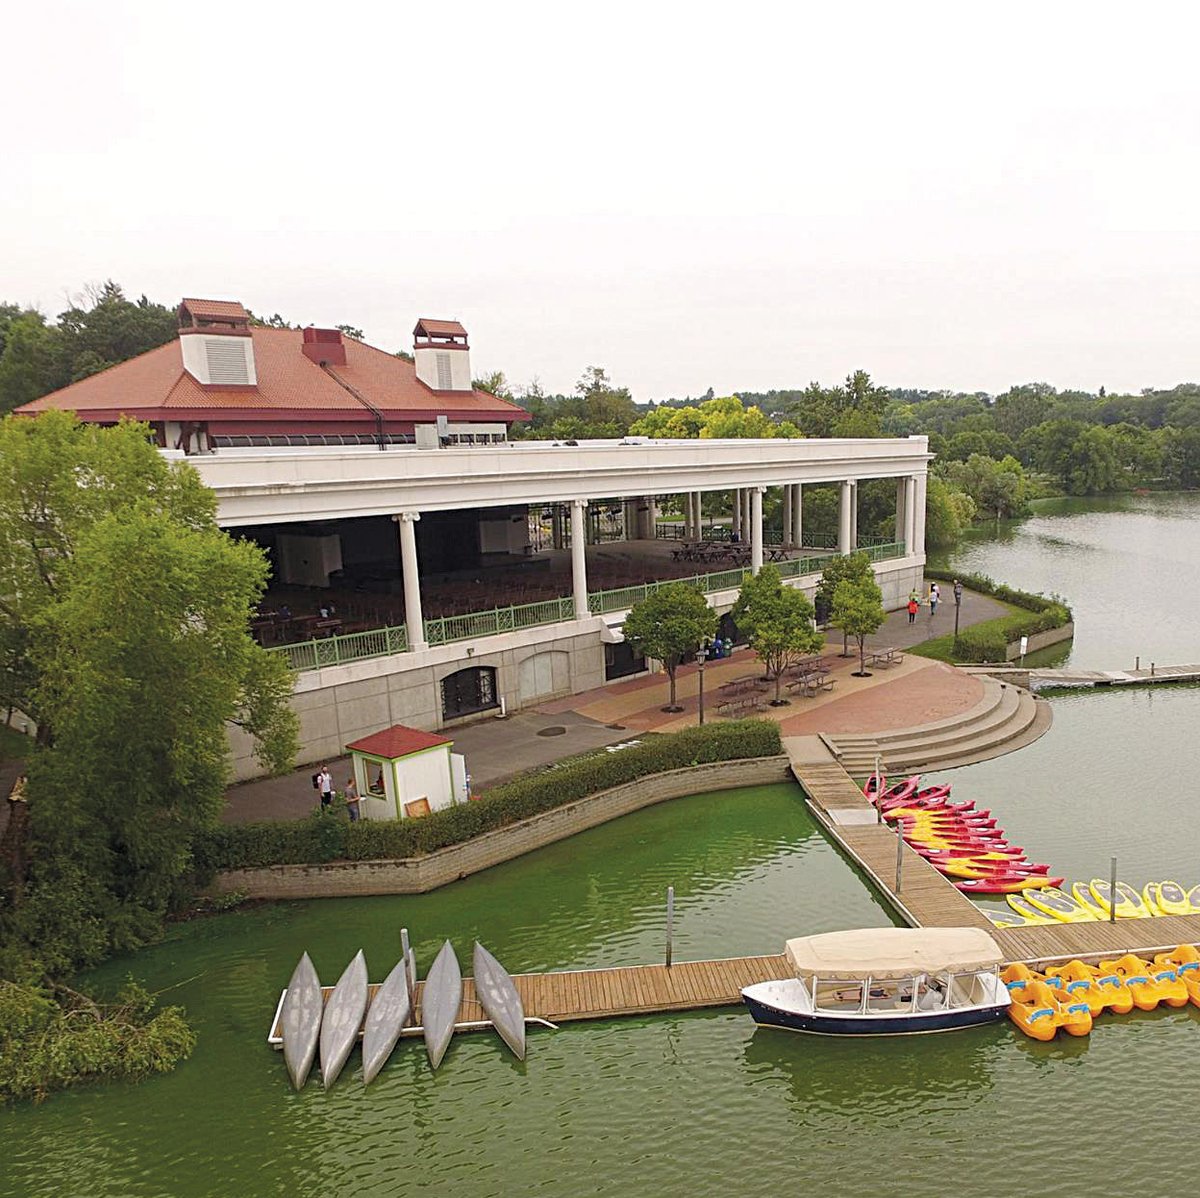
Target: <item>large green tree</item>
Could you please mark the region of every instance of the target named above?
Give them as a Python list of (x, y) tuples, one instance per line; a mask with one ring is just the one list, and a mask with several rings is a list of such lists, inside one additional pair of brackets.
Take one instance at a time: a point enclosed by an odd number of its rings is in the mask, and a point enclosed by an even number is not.
[(824, 636), (814, 625), (814, 606), (802, 590), (784, 586), (778, 568), (765, 564), (758, 572), (744, 581), (731, 613), (740, 630), (745, 632), (752, 648), (775, 682), (774, 707), (788, 703), (781, 696), (782, 676), (787, 669), (802, 658), (819, 651), (824, 646)]
[[(816, 605), (827, 621), (832, 617), (836, 590), (839, 583), (844, 580), (869, 580), (874, 583), (874, 574), (869, 555), (862, 550), (847, 555), (834, 557), (827, 562), (824, 568), (816, 590)], [(844, 636), (843, 656), (849, 656), (846, 640)]]
[(860, 658), (860, 669), (855, 676), (864, 677), (869, 676), (865, 666), (865, 638), (877, 631), (885, 621), (886, 615), (882, 603), (882, 593), (873, 576), (844, 578), (838, 582), (834, 590), (832, 620), (833, 625), (856, 640)]
[(260, 548), (228, 537), (215, 523), (215, 498), (187, 463), (169, 463), (150, 445), (145, 427), (126, 422), (110, 430), (76, 423), (67, 413), (48, 413), (34, 420), (10, 417), (0, 425), (0, 643), (13, 646), (3, 661), (7, 689), (38, 726), (38, 742), (29, 764), (28, 843), (20, 847), (28, 875), (8, 877), (9, 904), (0, 922), (0, 941), (23, 943), (53, 975), (154, 936), (187, 869), (193, 833), (216, 820), (226, 777), (226, 725), (239, 721), (254, 738), (267, 768), (284, 770), (295, 754), (297, 724), (287, 702), (292, 684), (284, 663), (252, 642), (247, 621), (267, 582), (268, 566)]
[(670, 583), (659, 587), (630, 610), (622, 628), (626, 639), (644, 654), (662, 662), (668, 676), (670, 685), (668, 711), (680, 711), (676, 696), (676, 677), (678, 667), (683, 657), (694, 652), (715, 634), (718, 618), (701, 591), (685, 583)]

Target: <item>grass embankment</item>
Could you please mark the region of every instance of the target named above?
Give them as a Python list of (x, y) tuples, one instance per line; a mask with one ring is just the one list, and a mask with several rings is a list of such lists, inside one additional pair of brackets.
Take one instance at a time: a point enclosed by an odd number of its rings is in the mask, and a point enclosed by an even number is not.
[(23, 758), (28, 753), (31, 742), (30, 738), (4, 724), (0, 724), (0, 762)]
[(1007, 657), (1007, 646), (1021, 637), (1064, 626), (1072, 620), (1071, 608), (1059, 597), (1036, 595), (1009, 587), (984, 576), (949, 572), (926, 568), (925, 578), (950, 583), (956, 578), (969, 590), (988, 595), (1009, 609), (1009, 614), (961, 629), (957, 637), (951, 634), (935, 638), (909, 649), (912, 654), (950, 663), (967, 662), (1004, 662)]
[(782, 752), (778, 723), (767, 720), (743, 720), (647, 737), (641, 744), (611, 752), (602, 750), (564, 761), (491, 788), (482, 798), (414, 819), (347, 822), (331, 813), (315, 812), (309, 819), (220, 826), (204, 834), (194, 845), (194, 857), (201, 880), (220, 870), (287, 864), (307, 864), (343, 860), (399, 859), (430, 853), (639, 778), (693, 765), (778, 755)]

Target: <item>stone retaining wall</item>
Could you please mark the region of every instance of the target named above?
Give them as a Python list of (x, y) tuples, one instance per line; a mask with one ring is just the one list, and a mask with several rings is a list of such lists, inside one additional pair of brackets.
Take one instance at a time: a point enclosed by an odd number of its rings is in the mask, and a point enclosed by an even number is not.
[[(1027, 653), (1033, 653), (1050, 646), (1064, 642), (1072, 639), (1074, 634), (1074, 622), (1069, 622), (1060, 627), (1032, 634), (1028, 638)], [(1006, 660), (1015, 661), (1021, 656), (1019, 639), (1008, 644), (1006, 651)]]
[(632, 812), (671, 799), (713, 791), (791, 780), (787, 755), (771, 757), (705, 764), (648, 776), (596, 794), (421, 857), (299, 865), (293, 864), (224, 871), (217, 876), (213, 888), (217, 894), (241, 893), (251, 898), (282, 899), (387, 894), (414, 894), (427, 892)]

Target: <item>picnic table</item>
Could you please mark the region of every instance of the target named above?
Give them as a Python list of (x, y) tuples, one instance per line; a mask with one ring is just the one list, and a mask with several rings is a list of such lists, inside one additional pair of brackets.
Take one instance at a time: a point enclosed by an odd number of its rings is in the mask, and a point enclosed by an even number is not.
[(717, 706), (718, 713), (727, 716), (735, 716), (762, 709), (763, 704), (760, 694), (756, 691), (752, 691), (723, 699)]
[(787, 684), (787, 689), (792, 692), (797, 692), (807, 698), (815, 697), (820, 691), (832, 691), (836, 682), (835, 678), (830, 677), (831, 670), (827, 667), (822, 668), (802, 674)]
[(904, 661), (903, 653), (894, 647), (877, 647), (866, 654), (866, 665), (881, 668), (889, 668), (893, 665), (900, 664)]
[(767, 554), (767, 560), (770, 562), (782, 562), (790, 560), (790, 551), (780, 546), (768, 547)]
[(756, 693), (761, 690), (764, 684), (762, 678), (756, 675), (750, 675), (737, 678), (723, 684), (719, 688), (719, 693), (729, 698)]

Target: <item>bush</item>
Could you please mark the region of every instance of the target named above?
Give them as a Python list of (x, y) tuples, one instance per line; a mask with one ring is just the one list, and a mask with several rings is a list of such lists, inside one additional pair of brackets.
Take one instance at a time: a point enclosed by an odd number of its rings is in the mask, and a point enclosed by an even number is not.
[(765, 720), (744, 720), (653, 736), (637, 746), (565, 760), (534, 774), (523, 776), (495, 787), (479, 800), (448, 808), (417, 819), (347, 822), (317, 814), (305, 820), (221, 826), (206, 832), (193, 843), (196, 870), (203, 878), (221, 870), (273, 865), (317, 863), (340, 858), (354, 860), (401, 858), (429, 853), (642, 777), (695, 765), (778, 755), (782, 749), (778, 724)]
[(990, 626), (1001, 622), (992, 621), (963, 630), (953, 643), (953, 654), (955, 659), (963, 661), (996, 663), (1006, 661), (1008, 638), (1003, 628)]

